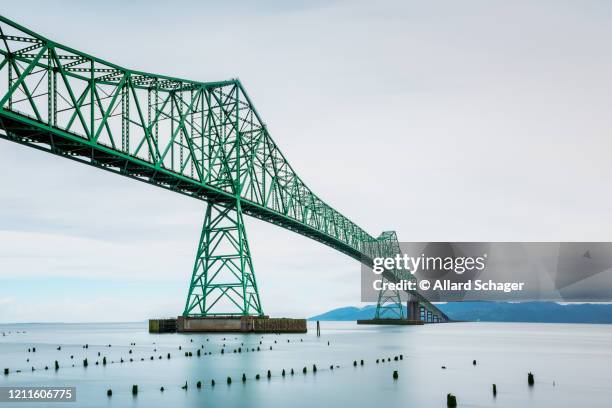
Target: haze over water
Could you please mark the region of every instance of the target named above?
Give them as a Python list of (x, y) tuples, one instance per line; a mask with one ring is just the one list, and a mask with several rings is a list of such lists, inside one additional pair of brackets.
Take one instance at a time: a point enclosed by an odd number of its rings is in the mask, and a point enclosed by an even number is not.
[[(0, 377), (0, 386), (77, 386), (77, 403), (53, 403), (57, 407), (169, 407), (234, 406), (249, 407), (378, 406), (384, 401), (385, 406), (445, 407), (447, 392), (456, 394), (460, 407), (608, 407), (612, 398), (612, 325), (493, 323), (460, 323), (407, 327), (359, 326), (351, 322), (322, 322), (322, 335), (319, 339), (311, 322), (308, 334), (271, 335), (209, 334), (148, 334), (146, 323), (89, 324), (26, 324), (0, 325), (0, 362), (0, 369), (10, 368), (10, 375)], [(535, 374), (535, 386), (528, 387), (526, 374), (531, 371)], [(139, 385), (139, 394), (134, 398), (131, 394), (132, 383)], [(41, 407), (40, 403), (18, 403), (19, 407)], [(497, 384), (497, 398), (492, 397), (491, 386)], [(390, 362), (376, 364), (376, 359), (391, 358)], [(209, 355), (195, 356), (198, 348)], [(55, 359), (61, 367), (57, 372), (53, 369)], [(232, 376), (232, 385), (226, 385), (226, 376)], [(202, 389), (195, 388), (197, 380), (203, 381)], [(398, 370), (399, 378), (393, 381), (393, 370)], [(88, 358), (89, 367), (83, 368), (83, 358)], [(108, 388), (113, 390), (112, 398), (105, 395)], [(106, 356), (108, 364), (102, 367), (102, 356)], [(191, 351), (194, 357), (185, 357), (185, 351)], [(247, 377), (246, 384), (241, 381), (243, 372)], [(272, 378), (267, 380), (267, 370), (271, 370)], [(283, 378), (280, 371), (285, 368), (287, 375)], [(26, 350), (36, 346), (35, 354)], [(317, 373), (312, 372), (312, 364), (317, 366)], [(211, 388), (211, 379), (215, 379), (216, 386)], [(393, 361), (402, 353), (403, 360)], [(243, 353), (233, 353), (240, 346)], [(188, 390), (181, 389), (187, 380)], [(219, 354), (225, 343), (225, 354)], [(306, 365), (308, 374), (301, 373)]]

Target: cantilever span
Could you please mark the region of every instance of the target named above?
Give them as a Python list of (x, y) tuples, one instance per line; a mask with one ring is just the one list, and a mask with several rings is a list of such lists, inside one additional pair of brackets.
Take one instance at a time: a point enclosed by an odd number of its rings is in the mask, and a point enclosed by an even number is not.
[[(368, 263), (376, 256), (393, 255), (397, 237), (388, 233), (375, 238), (323, 201), (300, 179), (274, 141), (239, 80), (199, 82), (127, 69), (55, 42), (0, 16), (0, 137), (196, 198), (208, 203), (185, 309), (184, 316), (199, 316), (233, 314), (263, 314), (243, 220), (244, 213), (293, 231), (323, 243), (360, 261)], [(418, 294), (413, 293), (423, 307), (442, 320), (447, 317)], [(385, 277), (390, 280), (400, 279), (394, 273)]]

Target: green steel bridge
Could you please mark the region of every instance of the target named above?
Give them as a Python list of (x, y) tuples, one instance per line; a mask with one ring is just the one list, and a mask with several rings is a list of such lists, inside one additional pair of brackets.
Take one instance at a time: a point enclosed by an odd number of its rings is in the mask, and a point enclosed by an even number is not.
[[(400, 250), (396, 234), (390, 231), (374, 237), (320, 199), (297, 175), (271, 136), (240, 81), (236, 79), (216, 82), (199, 82), (127, 69), (52, 41), (0, 15), (0, 137), (12, 141), (205, 201), (207, 206), (183, 316), (246, 315), (263, 315), (243, 218), (245, 214), (293, 231), (329, 246), (365, 264), (370, 264), (375, 256), (393, 256)], [(376, 318), (405, 318), (398, 293), (380, 292)], [(417, 292), (409, 294), (419, 308), (416, 317), (429, 322), (448, 321), (447, 317)], [(384, 279), (395, 282), (406, 277), (392, 271), (384, 273)]]

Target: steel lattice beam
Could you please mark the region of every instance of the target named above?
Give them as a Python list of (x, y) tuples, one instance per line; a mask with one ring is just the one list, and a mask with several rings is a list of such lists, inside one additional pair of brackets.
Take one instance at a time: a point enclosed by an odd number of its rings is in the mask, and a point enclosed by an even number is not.
[[(321, 242), (362, 262), (369, 262), (378, 254), (391, 254), (395, 250), (393, 240), (375, 238), (319, 198), (298, 176), (276, 144), (239, 80), (199, 82), (127, 69), (55, 42), (0, 16), (0, 137), (142, 181), (220, 206), (233, 208), (240, 202), (240, 212), (264, 220)], [(442, 316), (439, 310), (422, 298), (429, 309)], [(400, 277), (392, 273), (386, 278), (396, 281)]]

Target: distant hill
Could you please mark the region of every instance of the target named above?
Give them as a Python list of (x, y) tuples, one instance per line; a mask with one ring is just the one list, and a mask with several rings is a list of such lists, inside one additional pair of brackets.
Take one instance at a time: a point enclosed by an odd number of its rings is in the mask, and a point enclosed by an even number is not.
[[(551, 323), (595, 323), (612, 324), (612, 304), (560, 304), (553, 302), (527, 302), (519, 303), (497, 302), (454, 302), (436, 305), (453, 320), (500, 322), (528, 322)], [(374, 317), (376, 305), (368, 305), (362, 308), (354, 307), (345, 307), (332, 310), (310, 318), (309, 320), (315, 320), (352, 321), (360, 319), (370, 319)]]

